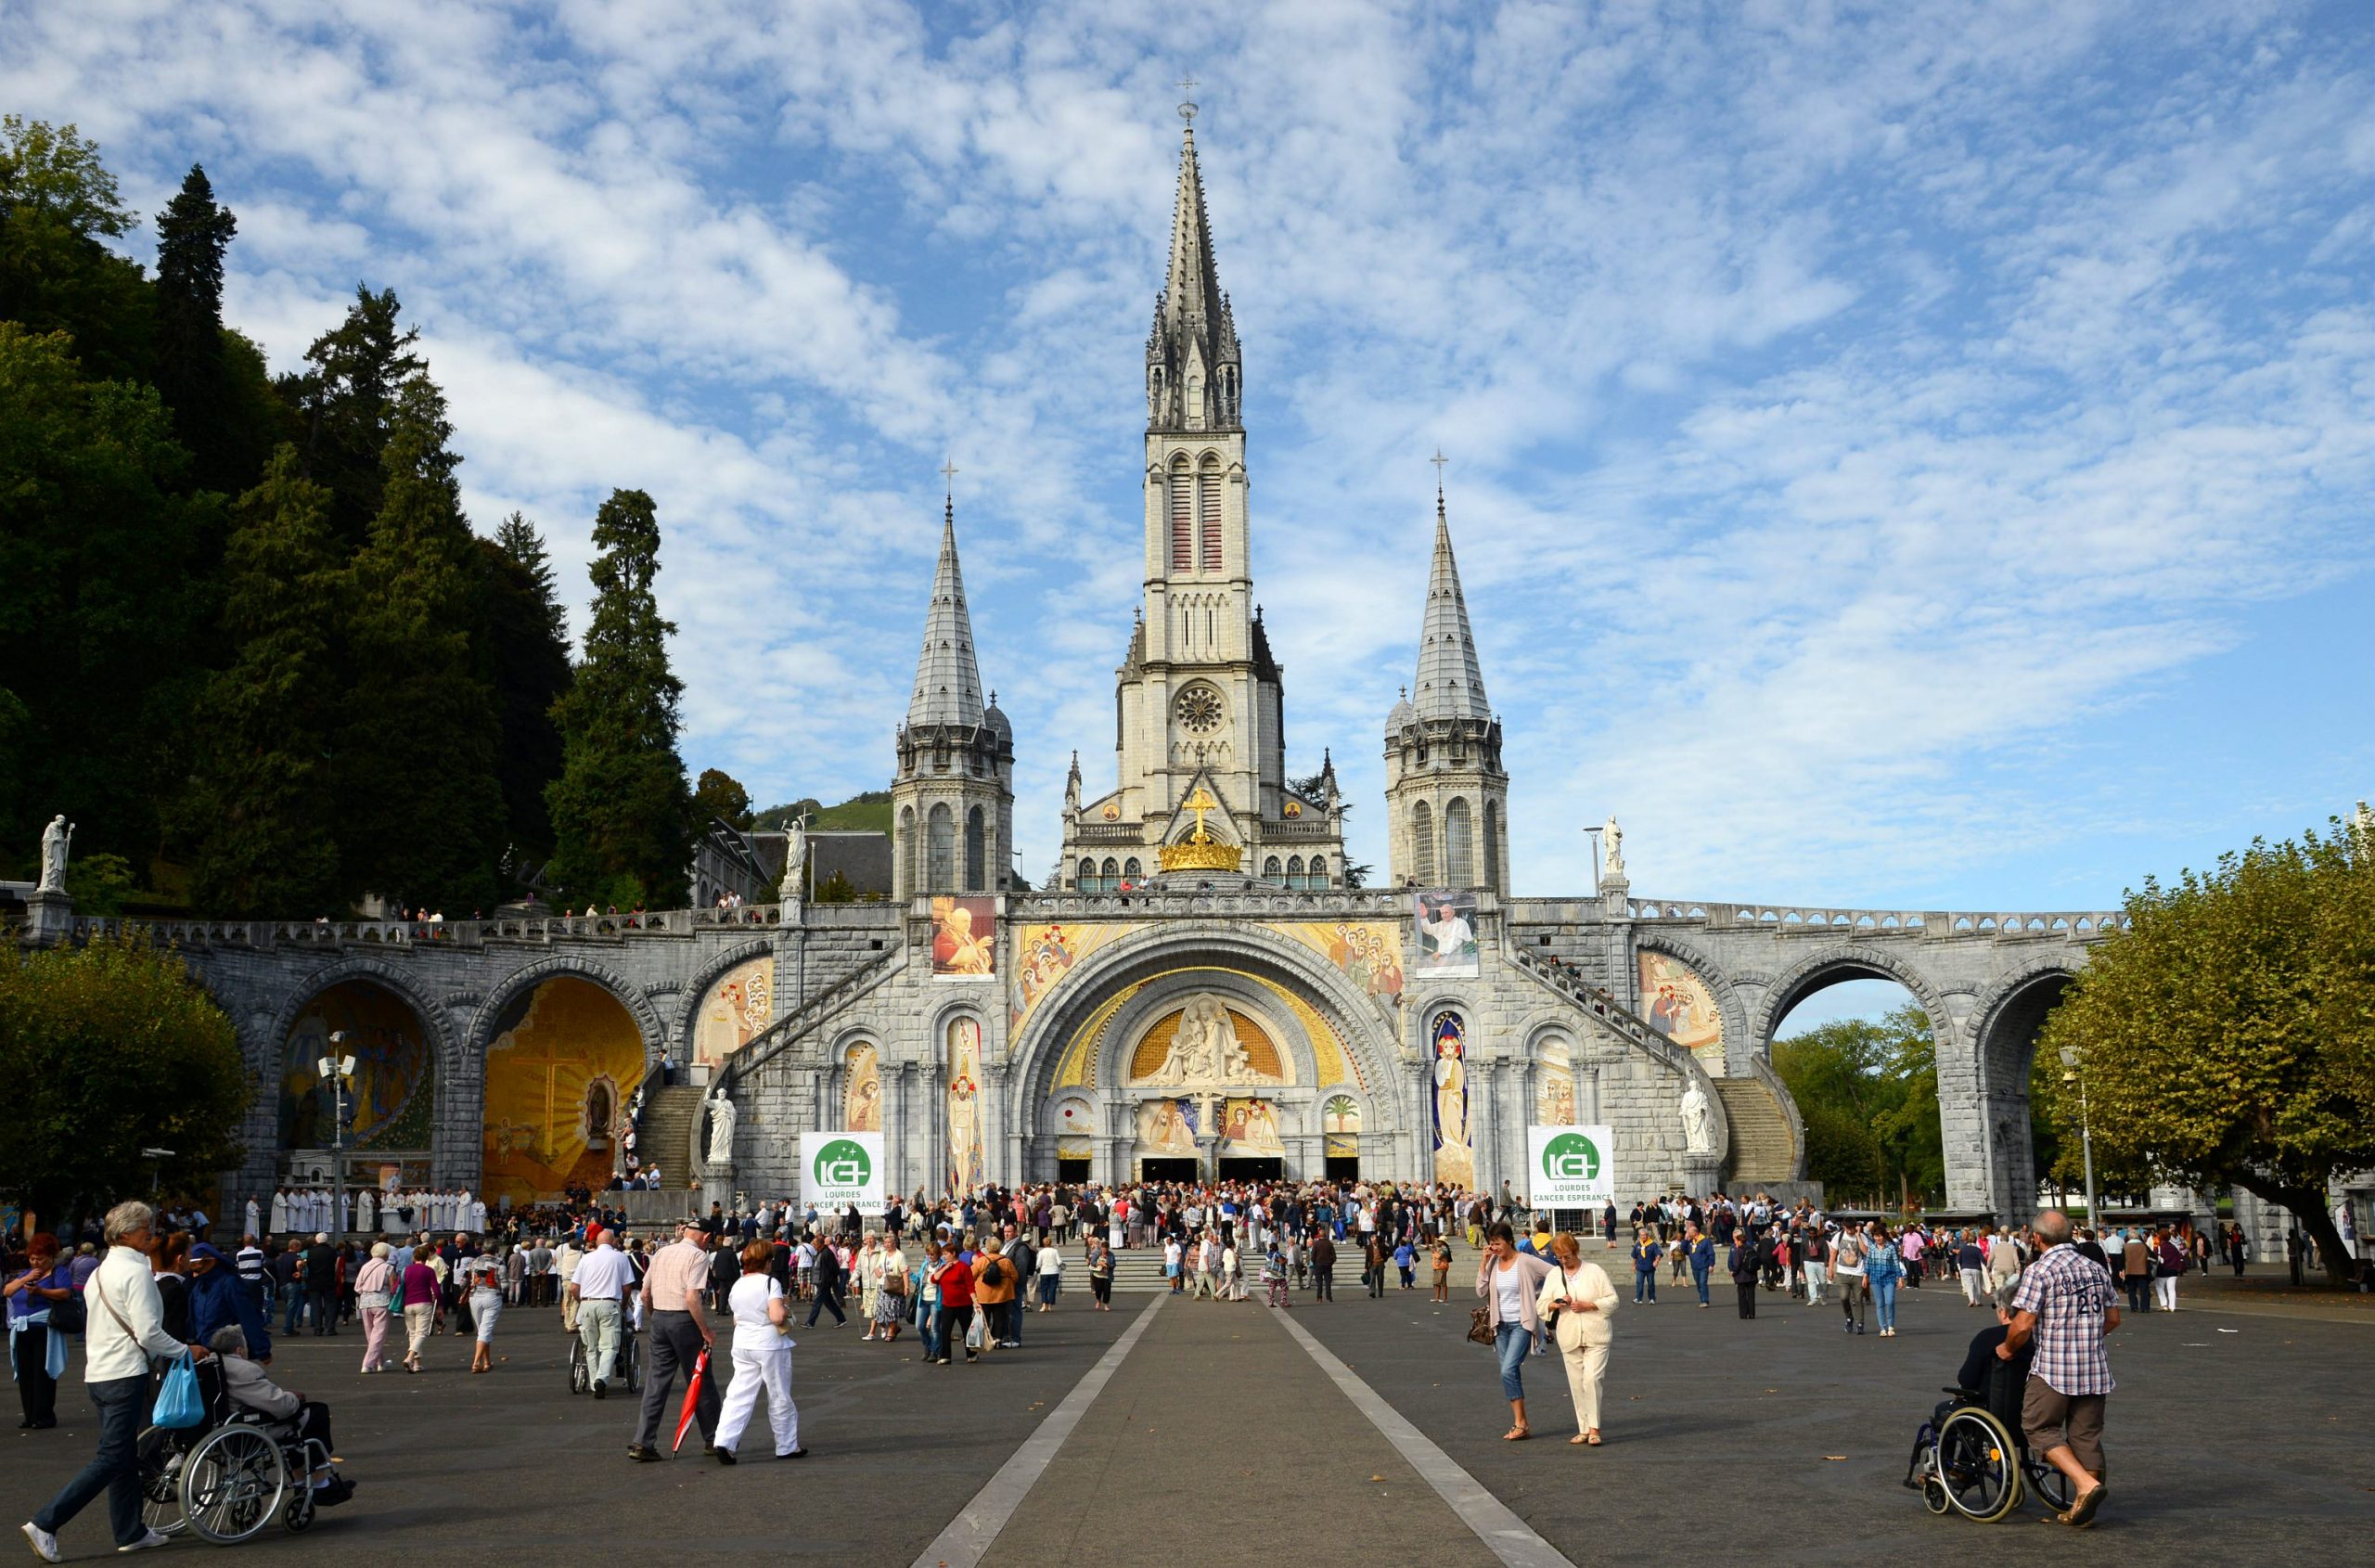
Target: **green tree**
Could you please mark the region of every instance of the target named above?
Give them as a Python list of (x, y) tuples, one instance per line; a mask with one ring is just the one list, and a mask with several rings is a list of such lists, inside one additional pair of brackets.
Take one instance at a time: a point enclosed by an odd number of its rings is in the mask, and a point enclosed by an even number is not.
[(415, 374), (399, 389), (385, 446), (380, 506), (353, 567), (353, 680), (340, 705), (346, 719), (337, 747), (337, 798), (346, 887), (457, 913), (492, 906), (498, 888), (496, 868), (505, 842), (505, 810), (496, 769), (498, 727), (493, 693), (479, 675), (469, 640), (481, 585), (476, 546), (461, 512), (443, 397), (425, 374)]
[(255, 396), (260, 366), (238, 353), (245, 341), (225, 330), (222, 315), (224, 258), (237, 229), (236, 216), (217, 203), (202, 167), (193, 165), (174, 199), (156, 218), (159, 239), (155, 297), (155, 383), (173, 416), (180, 442), (192, 455), (191, 481), (199, 486), (235, 495), (252, 483), (270, 447), (270, 416), (260, 419)]
[(294, 446), (282, 445), (259, 485), (241, 498), (229, 545), (225, 627), (235, 651), (231, 666), (212, 678), (201, 704), (197, 765), (178, 816), (181, 835), (196, 845), (190, 891), (198, 908), (228, 917), (299, 918), (342, 911), (331, 754), (340, 697), (338, 652), (344, 575), (327, 526), (328, 492), (302, 477)]
[(521, 871), (548, 860), (554, 842), (545, 792), (561, 772), (562, 746), (552, 709), (572, 681), (566, 616), (546, 546), (536, 528), (517, 511), (500, 524), (494, 539), (479, 541), (488, 585), (481, 667), (493, 688), (499, 726), (497, 765), (514, 866)]
[(546, 793), (558, 844), (550, 876), (570, 898), (679, 907), (687, 896), (687, 872), (697, 829), (693, 801), (676, 749), (682, 686), (670, 669), (665, 640), (675, 628), (660, 614), (653, 585), (659, 569), (660, 530), (652, 499), (640, 491), (618, 490), (598, 509), (592, 539), (598, 552), (589, 570), (596, 592), (584, 654), (571, 688), (554, 709), (564, 741), (564, 770)]
[(103, 241), (122, 238), (134, 222), (95, 146), (70, 124), (61, 128), (13, 115), (0, 117), (0, 319), (18, 321), (35, 333), (64, 331), (73, 340), (74, 352), (95, 379), (147, 381), (150, 368), (151, 301), (139, 266), (110, 251)]
[[(8, 1106), (10, 1136), (0, 1141), (0, 1189), (19, 1196), (41, 1217), (78, 1205), (147, 1194), (155, 1181), (170, 1191), (203, 1189), (244, 1156), (235, 1136), (253, 1093), (230, 1019), (190, 978), (177, 956), (125, 938), (29, 952), (0, 945), (0, 1102)], [(174, 1155), (157, 1168), (142, 1157), (143, 1148), (171, 1148)]]
[(721, 819), (735, 827), (749, 829), (751, 820), (751, 798), (745, 787), (723, 770), (709, 767), (699, 776), (694, 791), (694, 803), (699, 823), (704, 829), (712, 817)]
[(71, 857), (63, 881), (79, 915), (109, 916), (121, 914), (136, 882), (130, 863), (121, 855), (102, 852)]
[[(2138, 1163), (2169, 1181), (2208, 1190), (2233, 1185), (2292, 1212), (2317, 1243), (2332, 1283), (2344, 1283), (2349, 1258), (2326, 1204), (2328, 1186), (2337, 1176), (2375, 1166), (2375, 832), (2336, 825), (2334, 832), (2222, 855), (2215, 871), (2185, 871), (2173, 886), (2150, 880), (2124, 901), (2128, 924), (2100, 944), (2045, 1024), (2039, 1050), (2057, 1058), (2064, 1046), (2077, 1050), (2098, 1156)], [(2077, 1142), (2077, 1097), (2060, 1096), (2053, 1108), (2063, 1140)]]
[(393, 433), (404, 389), (425, 372), (425, 363), (413, 349), (418, 330), (398, 327), (401, 306), (392, 289), (376, 293), (359, 285), (356, 299), (339, 327), (318, 337), (307, 351), (307, 370), (283, 379), (281, 393), (298, 411), (302, 426), (302, 448), (308, 475), (331, 491), (331, 531), (350, 550), (363, 547), (381, 507), (381, 492), (387, 477), (386, 449)]
[(1877, 1022), (1855, 1019), (1835, 1021), (1775, 1043), (1771, 1062), (1796, 1102), (1806, 1128), (1809, 1177), (1822, 1181), (1834, 1202), (1868, 1202), (1880, 1208), (1918, 1202), (1943, 1192), (1945, 1172), (1933, 1039), (1928, 1018), (1917, 1005), (1906, 1002)]

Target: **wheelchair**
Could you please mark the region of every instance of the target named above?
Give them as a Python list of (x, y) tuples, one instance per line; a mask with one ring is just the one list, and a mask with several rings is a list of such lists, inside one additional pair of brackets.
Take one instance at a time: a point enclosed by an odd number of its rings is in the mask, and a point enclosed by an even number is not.
[(2019, 1508), (2031, 1488), (2053, 1513), (2066, 1510), (2073, 1500), (2073, 1484), (2060, 1470), (2026, 1449), (2020, 1416), (2022, 1382), (2001, 1367), (1992, 1373), (1987, 1392), (1952, 1387), (1918, 1433), (1903, 1484), (1919, 1492), (1929, 1511), (1941, 1516), (1953, 1511), (1981, 1523), (2000, 1521)]
[[(630, 1393), (639, 1393), (644, 1385), (644, 1353), (641, 1331), (628, 1328), (623, 1323), (617, 1359), (618, 1379)], [(572, 1335), (568, 1360), (569, 1389), (572, 1395), (591, 1393), (591, 1359), (582, 1336)]]
[(196, 1367), (206, 1414), (199, 1425), (183, 1430), (149, 1426), (137, 1437), (135, 1449), (145, 1523), (168, 1537), (189, 1531), (212, 1544), (227, 1545), (250, 1539), (277, 1519), (289, 1533), (302, 1532), (314, 1523), (317, 1511), (312, 1472), (330, 1465), (330, 1457), (319, 1441), (299, 1437), (297, 1425), (230, 1404), (217, 1366), (212, 1357)]

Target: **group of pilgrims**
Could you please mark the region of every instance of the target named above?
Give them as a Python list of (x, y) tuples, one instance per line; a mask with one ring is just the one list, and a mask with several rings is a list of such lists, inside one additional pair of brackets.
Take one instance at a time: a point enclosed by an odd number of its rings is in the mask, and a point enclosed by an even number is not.
[(252, 1236), (325, 1232), (341, 1234), (376, 1231), (391, 1236), (425, 1230), (486, 1232), (489, 1206), (469, 1189), (447, 1191), (357, 1188), (338, 1195), (328, 1189), (284, 1186), (272, 1194), (268, 1210), (254, 1197), (246, 1203), (246, 1233)]

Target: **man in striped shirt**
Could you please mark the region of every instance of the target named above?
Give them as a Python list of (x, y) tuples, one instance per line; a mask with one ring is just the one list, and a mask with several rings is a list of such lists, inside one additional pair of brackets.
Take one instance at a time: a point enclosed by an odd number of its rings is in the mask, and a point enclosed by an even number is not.
[(2104, 1339), (2120, 1325), (2120, 1314), (2108, 1270), (2074, 1249), (2070, 1217), (2057, 1209), (2041, 1212), (2033, 1229), (2041, 1255), (2021, 1277), (2007, 1338), (1996, 1354), (2008, 1362), (2034, 1338), (2035, 1356), (2023, 1402), (2022, 1425), (2028, 1446), (2070, 1478), (2073, 1501), (2058, 1522), (2077, 1528), (2088, 1528), (2107, 1493), (2101, 1440), (2107, 1395), (2114, 1388)]

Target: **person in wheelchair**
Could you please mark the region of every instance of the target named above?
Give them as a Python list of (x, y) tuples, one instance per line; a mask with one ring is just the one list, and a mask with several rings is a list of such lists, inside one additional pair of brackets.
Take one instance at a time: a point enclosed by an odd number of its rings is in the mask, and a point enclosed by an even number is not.
[[(1998, 1356), (1998, 1348), (2006, 1343), (2013, 1319), (2010, 1306), (2014, 1287), (2008, 1284), (1994, 1292), (1995, 1322), (1973, 1335), (1955, 1382), (1975, 1401), (1986, 1404), (2015, 1433), (2019, 1433), (2020, 1392), (2025, 1386), (2034, 1355), (2034, 1343), (2022, 1344), (2009, 1360)], [(2009, 1406), (2001, 1405), (1995, 1395), (2000, 1391), (2009, 1391)]]
[(333, 1447), (327, 1407), (278, 1386), (250, 1356), (244, 1331), (234, 1323), (216, 1330), (207, 1343), (220, 1360), (225, 1392), (235, 1414), (239, 1409), (252, 1410), (287, 1428), (290, 1442), (316, 1441), (324, 1461), (310, 1477), (317, 1507), (336, 1506), (351, 1498), (356, 1484), (340, 1474), (327, 1461)]

